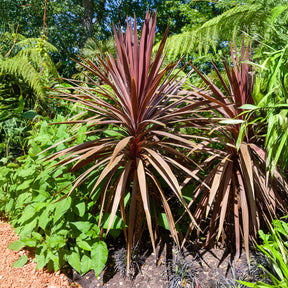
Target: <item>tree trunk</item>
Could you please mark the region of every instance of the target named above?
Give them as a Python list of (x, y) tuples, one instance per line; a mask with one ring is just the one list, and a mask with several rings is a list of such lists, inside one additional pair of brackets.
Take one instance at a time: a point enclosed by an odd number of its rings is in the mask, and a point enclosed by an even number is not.
[(82, 0), (82, 5), (84, 9), (83, 21), (83, 25), (87, 33), (87, 36), (91, 38), (93, 26), (94, 8), (94, 1), (92, 0)]

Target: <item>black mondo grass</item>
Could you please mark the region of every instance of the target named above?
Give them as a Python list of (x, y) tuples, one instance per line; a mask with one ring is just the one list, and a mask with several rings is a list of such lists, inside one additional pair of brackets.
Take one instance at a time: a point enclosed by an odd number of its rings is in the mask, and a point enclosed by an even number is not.
[(196, 269), (189, 263), (187, 261), (183, 255), (181, 250), (176, 246), (174, 246), (172, 252), (173, 257), (172, 258), (168, 263), (168, 267), (167, 267), (166, 271), (168, 278), (168, 283), (167, 287), (170, 288), (181, 288), (185, 287), (194, 288), (200, 288), (199, 282), (198, 281), (196, 277), (196, 273), (198, 272), (198, 269)]
[(121, 249), (115, 252), (113, 256), (115, 263), (115, 268), (117, 272), (119, 272), (120, 276), (124, 278), (128, 277), (132, 279), (139, 273), (141, 272), (141, 267), (144, 263), (144, 258), (136, 249), (132, 249), (131, 253), (131, 257), (130, 264), (128, 271), (127, 270), (127, 249), (123, 248), (121, 248)]

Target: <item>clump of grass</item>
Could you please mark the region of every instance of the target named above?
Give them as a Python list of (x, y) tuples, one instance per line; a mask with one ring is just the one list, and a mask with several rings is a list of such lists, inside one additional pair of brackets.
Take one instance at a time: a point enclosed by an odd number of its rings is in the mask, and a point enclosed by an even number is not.
[(119, 272), (121, 277), (126, 278), (124, 277), (134, 278), (140, 271), (141, 273), (141, 267), (144, 263), (144, 257), (139, 254), (136, 249), (132, 249), (131, 254), (131, 259), (129, 269), (127, 272), (127, 251), (124, 247), (114, 253), (115, 267), (118, 273)]
[(232, 278), (228, 279), (228, 278), (218, 273), (217, 276), (219, 280), (216, 284), (216, 288), (242, 288), (247, 287), (247, 286), (238, 282), (239, 281), (246, 281), (253, 282), (264, 281), (265, 283), (269, 283), (269, 278), (268, 280), (267, 275), (259, 266), (259, 265), (265, 267), (265, 268), (269, 268), (269, 264), (268, 260), (266, 256), (256, 251), (257, 252), (253, 254), (248, 271), (242, 271), (238, 274), (237, 272), (233, 265), (230, 263)]
[(174, 247), (172, 253), (173, 251), (173, 258), (168, 264), (167, 272), (168, 276), (168, 287), (171, 288), (181, 288), (185, 287), (194, 288), (200, 288), (198, 281), (196, 277), (197, 269), (195, 269), (192, 265), (187, 262), (185, 258), (177, 247)]
[(237, 280), (243, 280), (246, 278), (242, 275), (239, 277), (238, 278), (235, 272), (235, 271), (231, 265), (232, 278), (231, 279), (227, 278), (221, 274), (219, 273), (217, 273), (217, 278), (219, 279), (216, 284), (216, 288), (242, 288), (246, 287), (238, 282)]
[(250, 268), (245, 278), (245, 280), (247, 280), (253, 282), (263, 281), (265, 283), (270, 283), (268, 276), (266, 271), (261, 268), (259, 267), (263, 267), (268, 270), (267, 271), (271, 271), (273, 268), (266, 255), (259, 252), (260, 251), (255, 251), (252, 256), (252, 260), (250, 264)]

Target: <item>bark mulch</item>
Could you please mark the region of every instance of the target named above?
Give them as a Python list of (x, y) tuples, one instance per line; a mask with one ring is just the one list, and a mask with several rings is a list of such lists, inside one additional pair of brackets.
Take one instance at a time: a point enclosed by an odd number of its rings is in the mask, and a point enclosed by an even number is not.
[(11, 225), (5, 222), (0, 220), (0, 288), (63, 288), (74, 287), (69, 284), (67, 276), (62, 273), (58, 272), (54, 273), (49, 273), (46, 271), (39, 270), (35, 270), (37, 264), (33, 260), (33, 258), (29, 257), (29, 262), (25, 266), (18, 268), (11, 266), (16, 261), (25, 253), (29, 256), (28, 251), (22, 250), (18, 252), (8, 249), (9, 244), (14, 241), (18, 240), (19, 238), (15, 233)]

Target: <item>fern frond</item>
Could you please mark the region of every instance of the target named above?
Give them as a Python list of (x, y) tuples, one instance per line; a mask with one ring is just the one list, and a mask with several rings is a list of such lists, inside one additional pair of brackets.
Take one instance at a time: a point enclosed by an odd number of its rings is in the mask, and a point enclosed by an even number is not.
[[(196, 40), (195, 38), (196, 36), (196, 31), (189, 31), (176, 35), (174, 35), (167, 40), (167, 45), (166, 43), (167, 51), (167, 58), (175, 60), (181, 57), (188, 52), (193, 51)], [(155, 51), (157, 51), (160, 43), (158, 43), (155, 47)]]
[(244, 5), (242, 6), (237, 6), (208, 21), (200, 27), (197, 31), (197, 38), (198, 50), (204, 50), (206, 54), (211, 46), (215, 51), (218, 40), (225, 40), (230, 41), (232, 38), (234, 33), (240, 30), (240, 31), (255, 25), (263, 20), (263, 9), (262, 5)]
[[(26, 50), (22, 48), (33, 48), (39, 46), (39, 42), (40, 44), (43, 39), (41, 38), (27, 38), (17, 42), (16, 46), (23, 49), (24, 50)], [(55, 53), (59, 53), (58, 49), (53, 45), (47, 41), (45, 41), (44, 39), (45, 50), (48, 52)]]
[(59, 77), (59, 75), (54, 63), (50, 57), (49, 56), (45, 57), (42, 56), (38, 48), (31, 48), (29, 49), (24, 49), (20, 51), (17, 55), (17, 57), (21, 58), (25, 58), (37, 71), (41, 71), (43, 69), (43, 65), (45, 68), (49, 74), (53, 77)]
[[(99, 54), (101, 49), (101, 52), (105, 54), (105, 53), (109, 52), (114, 53), (114, 47), (115, 43), (113, 38), (110, 38), (106, 40), (102, 41), (98, 41), (97, 39), (93, 38), (88, 38), (85, 44), (83, 49), (81, 51), (81, 55), (85, 57), (86, 58), (95, 59), (96, 54)], [(100, 51), (99, 49), (100, 47)]]
[(11, 74), (17, 77), (18, 76), (22, 77), (24, 81), (28, 83), (28, 84), (36, 93), (39, 97), (44, 98), (45, 94), (41, 77), (39, 73), (25, 58), (16, 56), (12, 58), (0, 59), (0, 71), (3, 73)]
[[(236, 6), (226, 11), (220, 15), (214, 18), (209, 20), (201, 26), (198, 30), (186, 32), (176, 35), (172, 35), (167, 42), (167, 54), (170, 60), (176, 60), (180, 56), (191, 53), (194, 51), (201, 53), (202, 50), (206, 55), (211, 47), (215, 50), (220, 41), (229, 41), (233, 39), (233, 35), (245, 30), (249, 33), (256, 29), (264, 31), (266, 29), (271, 25), (271, 21), (269, 17), (274, 16), (273, 20), (274, 22), (283, 16), (284, 12), (288, 10), (288, 6), (283, 5), (274, 10), (273, 15), (272, 12), (273, 7), (268, 8), (258, 4), (245, 4)], [(155, 45), (158, 47), (159, 43)]]

